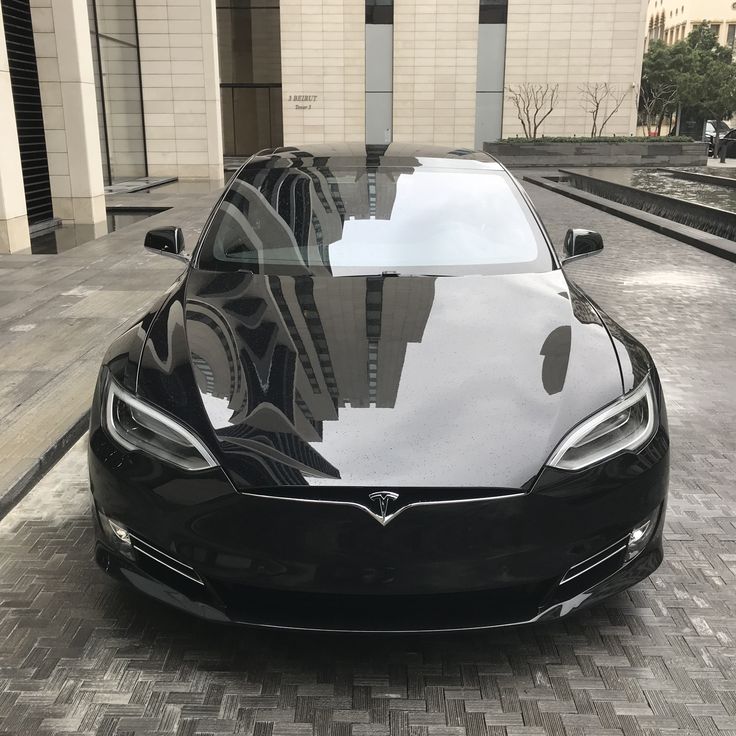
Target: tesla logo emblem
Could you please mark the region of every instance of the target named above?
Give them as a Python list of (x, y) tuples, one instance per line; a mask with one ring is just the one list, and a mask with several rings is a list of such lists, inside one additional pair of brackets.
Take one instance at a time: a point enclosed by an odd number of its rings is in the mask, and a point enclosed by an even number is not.
[(383, 525), (387, 524), (394, 515), (388, 512), (392, 502), (397, 500), (400, 494), (382, 491), (369, 494), (369, 498), (379, 513), (372, 512), (372, 515)]

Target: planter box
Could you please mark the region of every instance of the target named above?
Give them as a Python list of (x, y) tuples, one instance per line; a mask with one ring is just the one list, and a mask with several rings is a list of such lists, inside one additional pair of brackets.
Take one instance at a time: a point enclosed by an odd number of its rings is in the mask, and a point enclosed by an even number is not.
[(532, 168), (536, 167), (585, 166), (707, 166), (707, 151), (706, 144), (701, 142), (687, 143), (671, 143), (627, 142), (623, 141), (619, 143), (608, 142), (594, 143), (484, 143), (483, 149), (509, 168)]

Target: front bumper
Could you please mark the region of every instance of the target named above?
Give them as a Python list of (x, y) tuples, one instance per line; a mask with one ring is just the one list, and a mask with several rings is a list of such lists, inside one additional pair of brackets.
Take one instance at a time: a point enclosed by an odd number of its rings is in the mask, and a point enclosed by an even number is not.
[[(152, 597), (208, 620), (268, 627), (330, 631), (400, 632), (478, 629), (556, 619), (630, 587), (654, 571), (662, 560), (662, 537), (668, 478), (668, 438), (663, 428), (638, 455), (627, 454), (579, 474), (545, 470), (529, 493), (481, 502), (409, 508), (384, 528), (363, 511), (347, 506), (330, 506), (253, 497), (236, 492), (220, 469), (187, 475), (167, 468), (144, 455), (121, 451), (98, 426), (91, 431), (89, 463), (98, 539), (96, 558), (106, 571)], [(626, 563), (625, 543), (632, 528), (654, 513), (653, 532), (641, 554)], [(126, 548), (111, 533), (107, 517), (128, 528), (134, 544)]]
[(237, 598), (225, 601), (214, 591), (198, 590), (179, 581), (164, 582), (160, 573), (155, 576), (135, 563), (111, 551), (109, 547), (98, 542), (95, 559), (107, 573), (150, 597), (196, 617), (214, 622), (274, 629), (353, 633), (422, 633), (478, 630), (553, 621), (595, 604), (627, 589), (654, 572), (662, 561), (661, 534), (645, 551), (629, 564), (584, 591), (550, 605), (534, 614), (535, 598), (531, 590), (525, 605), (520, 605), (517, 591), (501, 591), (440, 595), (383, 597), (282, 593), (258, 589), (241, 589)]

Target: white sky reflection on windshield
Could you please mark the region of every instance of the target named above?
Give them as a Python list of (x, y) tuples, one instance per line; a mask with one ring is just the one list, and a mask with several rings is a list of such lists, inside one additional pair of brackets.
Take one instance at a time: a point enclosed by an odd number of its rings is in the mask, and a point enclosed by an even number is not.
[(533, 261), (537, 257), (538, 244), (523, 210), (504, 176), (486, 173), (417, 171), (413, 175), (400, 175), (396, 187), (396, 196), (390, 220), (346, 220), (341, 240), (330, 245), (330, 262), (333, 268), (435, 266), (517, 263)]

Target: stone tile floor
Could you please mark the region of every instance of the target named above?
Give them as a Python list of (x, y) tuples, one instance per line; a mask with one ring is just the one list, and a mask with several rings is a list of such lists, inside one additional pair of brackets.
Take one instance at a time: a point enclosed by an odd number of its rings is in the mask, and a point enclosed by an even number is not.
[(537, 736), (548, 734), (578, 736), (679, 734), (736, 735), (736, 378), (736, 265), (535, 187), (528, 187), (557, 244), (569, 225), (598, 228), (608, 244), (603, 255), (570, 266), (569, 272), (604, 308), (647, 343), (659, 365), (667, 393), (673, 450), (665, 561), (656, 574), (627, 593), (563, 622), (475, 634), (414, 637), (356, 637), (274, 633), (213, 627), (168, 610), (117, 585), (93, 566), (83, 443), (76, 446), (0, 524), (0, 733), (181, 734), (245, 733), (257, 736)]

